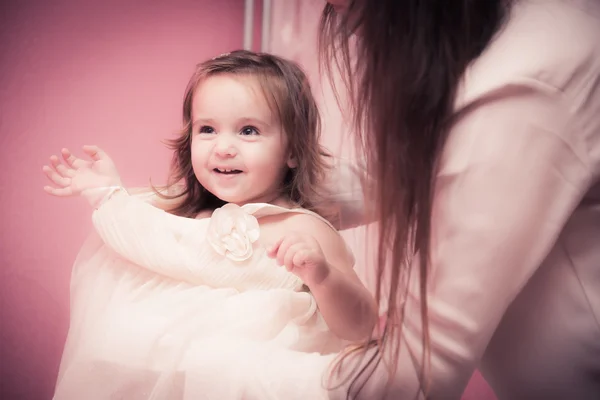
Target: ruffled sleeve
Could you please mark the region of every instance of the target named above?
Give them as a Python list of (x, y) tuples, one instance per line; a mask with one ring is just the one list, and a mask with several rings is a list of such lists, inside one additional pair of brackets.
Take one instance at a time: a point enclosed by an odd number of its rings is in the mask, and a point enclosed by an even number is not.
[[(133, 263), (144, 267), (162, 275), (194, 284), (200, 284), (205, 283), (203, 278), (198, 273), (198, 262), (204, 258), (210, 257), (209, 249), (203, 246), (202, 237), (194, 234), (202, 232), (198, 230), (198, 221), (175, 216), (153, 206), (147, 202), (146, 196), (131, 196), (123, 191), (118, 191), (95, 211), (92, 218), (95, 229), (104, 242), (117, 253)], [(198, 238), (196, 247), (189, 240), (190, 236)]]

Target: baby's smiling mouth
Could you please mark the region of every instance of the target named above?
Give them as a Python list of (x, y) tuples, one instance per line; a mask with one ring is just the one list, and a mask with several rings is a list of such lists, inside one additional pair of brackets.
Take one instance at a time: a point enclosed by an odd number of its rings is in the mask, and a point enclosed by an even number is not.
[(242, 172), (241, 170), (224, 168), (214, 168), (213, 171), (222, 174), (237, 174)]

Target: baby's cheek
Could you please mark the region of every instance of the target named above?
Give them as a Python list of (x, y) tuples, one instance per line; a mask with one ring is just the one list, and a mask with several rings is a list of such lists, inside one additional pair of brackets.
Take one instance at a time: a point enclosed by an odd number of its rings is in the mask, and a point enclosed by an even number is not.
[(278, 160), (270, 160), (267, 159), (263, 160), (258, 160), (251, 165), (247, 165), (249, 169), (253, 170), (256, 175), (261, 177), (265, 180), (275, 180), (279, 181), (284, 176), (288, 169), (285, 163)]

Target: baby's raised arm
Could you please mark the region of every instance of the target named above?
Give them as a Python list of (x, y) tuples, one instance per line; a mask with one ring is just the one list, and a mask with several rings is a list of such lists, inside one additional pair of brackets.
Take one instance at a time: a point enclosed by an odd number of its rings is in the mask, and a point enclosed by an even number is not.
[[(127, 260), (160, 274), (194, 284), (205, 283), (199, 275), (194, 260), (198, 259), (197, 248), (179, 241), (185, 234), (184, 230), (194, 227), (184, 222), (194, 223), (196, 221), (182, 221), (180, 217), (169, 214), (148, 203), (129, 195), (122, 186), (120, 176), (113, 161), (106, 153), (96, 146), (84, 146), (83, 150), (90, 159), (82, 159), (75, 156), (67, 149), (62, 150), (62, 161), (56, 156), (50, 157), (50, 165), (44, 166), (43, 171), (54, 185), (44, 187), (45, 191), (52, 195), (60, 197), (83, 196), (95, 209), (93, 216), (94, 227), (106, 245)], [(144, 192), (151, 193), (151, 189), (133, 190), (142, 196)], [(171, 203), (157, 201), (164, 209), (169, 208)], [(162, 200), (158, 196), (153, 197)]]

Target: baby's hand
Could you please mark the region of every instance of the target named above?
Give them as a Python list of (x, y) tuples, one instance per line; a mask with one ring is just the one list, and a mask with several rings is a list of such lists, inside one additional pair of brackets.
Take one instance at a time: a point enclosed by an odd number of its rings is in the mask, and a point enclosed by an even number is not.
[(294, 232), (285, 234), (286, 235), (267, 250), (268, 257), (275, 258), (281, 266), (285, 266), (287, 270), (298, 276), (307, 286), (318, 285), (329, 275), (330, 267), (319, 244), (312, 235)]
[(51, 166), (45, 165), (42, 170), (50, 180), (57, 187), (45, 186), (44, 190), (52, 195), (61, 197), (81, 195), (84, 197), (93, 205), (103, 198), (104, 194), (112, 188), (122, 185), (120, 177), (113, 161), (102, 150), (95, 146), (84, 146), (83, 150), (92, 160), (86, 160), (80, 159), (71, 154), (68, 149), (62, 149), (63, 164), (58, 157), (53, 155), (50, 159)]

